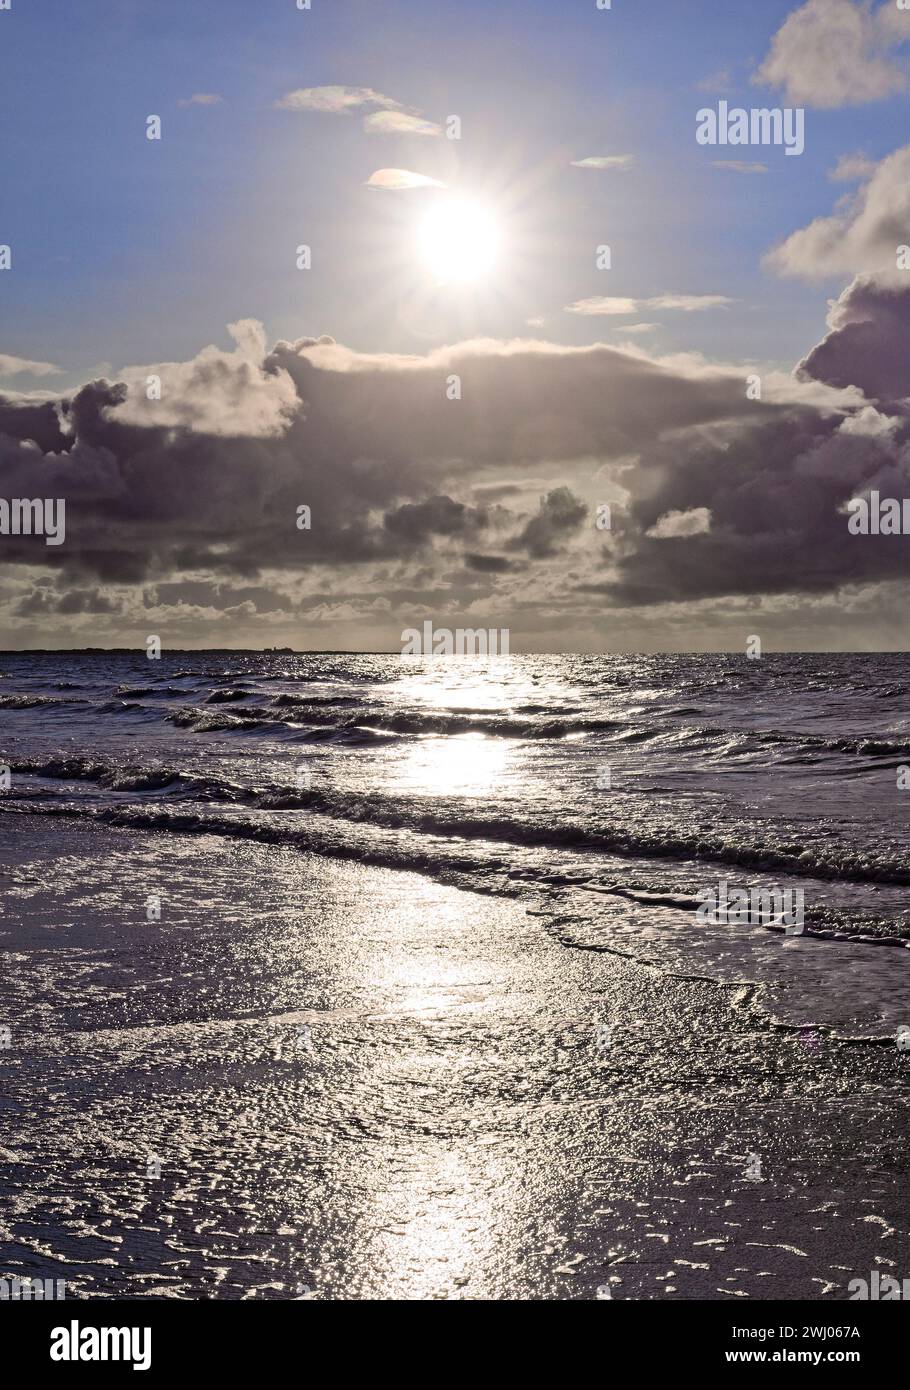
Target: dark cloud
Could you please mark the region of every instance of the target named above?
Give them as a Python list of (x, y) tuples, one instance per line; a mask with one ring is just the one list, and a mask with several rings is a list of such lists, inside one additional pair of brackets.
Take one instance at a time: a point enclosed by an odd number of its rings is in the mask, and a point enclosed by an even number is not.
[(266, 586), (258, 585), (241, 586), (204, 580), (183, 580), (170, 583), (159, 583), (147, 589), (143, 595), (143, 601), (147, 607), (165, 606), (179, 604), (197, 605), (218, 610), (226, 610), (245, 603), (252, 603), (260, 614), (288, 610), (293, 606), (286, 595)]
[(488, 514), (481, 509), (472, 508), (445, 495), (438, 495), (416, 504), (412, 503), (405, 504), (384, 516), (384, 527), (397, 537), (419, 543), (434, 535), (455, 537), (469, 535), (486, 527), (489, 523)]
[(56, 592), (48, 587), (37, 587), (14, 605), (16, 614), (21, 617), (88, 614), (114, 614), (120, 611), (120, 605), (114, 598), (97, 588), (75, 588)]
[(6, 436), (14, 440), (32, 442), (44, 453), (63, 450), (67, 447), (67, 440), (61, 428), (56, 401), (32, 402), (25, 397), (7, 396), (0, 395), (0, 438)]
[[(68, 536), (57, 554), (37, 553), (33, 538), (4, 537), (4, 555), (13, 562), (63, 567), (73, 580), (89, 576), (111, 582), (169, 579), (200, 568), (253, 582), (267, 567), (302, 572), (319, 565), (360, 565), (413, 556), (414, 548), (436, 539), (472, 538), (488, 523), (517, 532), (524, 523), (520, 513), (472, 507), (451, 492), (452, 483), (469, 494), (480, 472), (506, 474), (531, 462), (621, 456), (672, 429), (756, 413), (733, 373), (696, 364), (666, 367), (640, 355), (607, 348), (571, 349), (541, 344), (468, 343), (421, 358), (357, 355), (326, 337), (282, 343), (265, 355), (259, 328), (246, 321), (231, 328), (238, 347), (228, 354), (209, 347), (190, 363), (130, 369), (121, 382), (93, 381), (59, 403), (0, 397), (0, 456), (6, 496), (65, 497)], [(567, 517), (553, 503), (527, 526), (521, 541), (536, 556), (548, 555), (566, 529)], [(162, 400), (147, 400), (144, 381), (153, 370), (162, 379)], [(449, 400), (446, 387), (452, 374), (461, 378), (462, 398)], [(311, 508), (311, 529), (297, 529), (297, 508)]]
[[(627, 513), (631, 524), (616, 541), (614, 578), (580, 584), (581, 591), (603, 593), (619, 606), (698, 599), (720, 595), (834, 592), (845, 585), (910, 578), (910, 559), (903, 538), (849, 536), (844, 508), (847, 501), (876, 487), (883, 496), (910, 497), (910, 376), (904, 343), (910, 323), (910, 291), (861, 277), (845, 292), (832, 314), (832, 332), (800, 365), (799, 377), (840, 387), (859, 386), (877, 406), (862, 404), (844, 416), (823, 415), (804, 406), (764, 421), (741, 421), (710, 429), (682, 432), (647, 449), (624, 478), (633, 496)], [(648, 536), (661, 517), (700, 508), (710, 512), (710, 531), (686, 536)]]
[(118, 604), (102, 592), (90, 589), (72, 589), (62, 595), (57, 605), (57, 613), (70, 615), (81, 613), (108, 614), (118, 612)]
[(799, 374), (841, 387), (857, 386), (869, 399), (894, 403), (910, 396), (910, 287), (870, 275), (860, 275), (843, 293), (833, 306), (829, 315), (830, 333), (799, 364)]
[(471, 552), (467, 552), (464, 557), (466, 565), (470, 569), (479, 573), (492, 574), (503, 574), (522, 567), (520, 563), (499, 555), (488, 555)]
[(524, 548), (535, 558), (543, 558), (555, 554), (563, 542), (582, 525), (587, 515), (587, 508), (572, 493), (569, 488), (563, 486), (552, 491), (540, 500), (539, 512), (529, 521), (514, 544)]
[[(581, 594), (598, 593), (607, 604), (631, 606), (739, 594), (834, 591), (847, 582), (905, 576), (904, 547), (860, 544), (846, 532), (843, 502), (872, 485), (899, 497), (907, 491), (908, 361), (901, 349), (910, 323), (910, 290), (864, 277), (841, 296), (826, 340), (806, 356), (796, 376), (766, 375), (760, 402), (746, 396), (746, 369), (710, 365), (693, 355), (659, 360), (632, 349), (477, 341), (413, 357), (357, 354), (326, 337), (279, 343), (267, 353), (257, 324), (234, 324), (234, 351), (206, 350), (190, 363), (131, 369), (117, 382), (93, 381), (63, 400), (0, 397), (0, 496), (66, 497), (66, 544), (48, 548), (36, 537), (2, 537), (3, 556), (28, 575), (56, 571), (61, 589), (11, 595), (19, 618), (117, 613), (115, 586), (134, 587), (137, 612), (167, 610), (206, 630), (234, 615), (300, 616), (329, 625), (366, 613), (371, 624), (393, 606), (471, 603), (483, 575), (496, 602), (578, 609)], [(595, 506), (605, 478), (616, 501), (613, 533), (595, 530)], [(148, 400), (143, 383), (151, 372), (162, 377), (162, 401)], [(310, 507), (311, 528), (298, 529), (298, 507)], [(536, 513), (528, 508), (531, 487), (543, 496)], [(460, 400), (446, 389), (458, 377)]]

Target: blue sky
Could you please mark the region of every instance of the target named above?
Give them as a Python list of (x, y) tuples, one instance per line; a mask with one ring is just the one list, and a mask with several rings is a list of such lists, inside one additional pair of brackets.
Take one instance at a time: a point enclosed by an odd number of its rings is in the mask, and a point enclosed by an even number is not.
[[(12, 269), (0, 269), (0, 468), (7, 495), (67, 498), (67, 543), (45, 550), (32, 535), (3, 535), (9, 565), (0, 578), (0, 645), (119, 644), (161, 630), (166, 645), (387, 647), (421, 623), (510, 628), (513, 650), (734, 649), (758, 632), (769, 647), (906, 646), (907, 565), (900, 545), (845, 542), (845, 506), (856, 495), (910, 496), (910, 249), (910, 142), (910, 13), (893, 0), (615, 0), (607, 12), (590, 0), (389, 0), (290, 1), (58, 0), (0, 10), (0, 247), (12, 247)], [(805, 150), (699, 144), (697, 113), (719, 105), (804, 110)], [(474, 268), (465, 200), (487, 210), (500, 241), (492, 270)], [(441, 249), (458, 260), (441, 279), (432, 268)], [(593, 523), (603, 503), (616, 520), (608, 536)], [(296, 528), (298, 505), (312, 508), (312, 531)], [(441, 218), (427, 247), (424, 220), (435, 208)], [(162, 139), (145, 138), (150, 116), (161, 118)], [(447, 140), (442, 125), (454, 115), (462, 138)], [(601, 245), (612, 248), (612, 268), (596, 267)], [(297, 268), (299, 245), (311, 247), (311, 268)]]
[[(3, 134), (2, 240), (15, 247), (15, 273), (0, 281), (4, 351), (61, 365), (75, 379), (93, 366), (186, 357), (208, 342), (226, 343), (225, 322), (251, 314), (276, 338), (328, 333), (357, 349), (415, 351), (468, 330), (502, 337), (524, 332), (527, 317), (543, 317), (548, 339), (569, 343), (617, 339), (623, 324), (565, 314), (563, 305), (593, 294), (721, 293), (742, 302), (736, 313), (664, 314), (652, 342), (662, 350), (697, 349), (725, 358), (792, 363), (820, 335), (826, 290), (781, 282), (760, 267), (762, 254), (781, 237), (831, 208), (839, 191), (826, 176), (840, 154), (861, 146), (873, 159), (889, 152), (906, 109), (904, 97), (860, 108), (807, 113), (807, 152), (798, 159), (767, 151), (768, 174), (753, 178), (710, 167), (715, 152), (695, 145), (695, 111), (713, 97), (709, 79), (727, 73), (716, 94), (746, 105), (773, 103), (773, 94), (749, 82), (790, 7), (787, 0), (733, 6), (723, 0), (617, 0), (607, 13), (588, 3), (327, 3), (301, 13), (290, 0), (252, 6), (243, 0), (28, 4), (17, 0), (0, 18), (0, 118)], [(362, 187), (374, 167), (402, 164), (467, 187), (515, 188), (531, 177), (536, 185), (516, 211), (517, 235), (534, 243), (518, 300), (482, 304), (468, 321), (448, 315), (410, 325), (380, 288), (390, 196)], [(340, 116), (274, 109), (284, 91), (328, 83), (372, 87), (437, 120), (455, 112), (465, 130), (461, 143), (364, 135), (358, 114)], [(624, 173), (573, 169), (569, 159), (614, 152), (634, 154), (636, 166)], [(615, 249), (609, 289), (592, 266), (592, 247), (605, 241)], [(314, 268), (305, 275), (295, 269), (292, 249), (304, 240), (313, 246)], [(200, 92), (221, 95), (218, 105), (181, 107), (178, 103)], [(161, 143), (144, 139), (147, 114), (163, 118)]]

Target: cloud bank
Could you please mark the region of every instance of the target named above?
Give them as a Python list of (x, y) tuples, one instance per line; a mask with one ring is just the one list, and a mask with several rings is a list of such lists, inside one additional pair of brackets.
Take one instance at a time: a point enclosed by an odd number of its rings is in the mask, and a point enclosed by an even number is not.
[[(748, 399), (745, 367), (713, 365), (693, 354), (661, 359), (630, 347), (569, 347), (531, 340), (462, 342), (421, 356), (358, 353), (325, 336), (267, 345), (261, 326), (249, 320), (233, 325), (234, 350), (206, 348), (190, 361), (132, 368), (59, 397), (0, 394), (0, 458), (7, 496), (66, 498), (67, 543), (52, 554), (26, 537), (3, 537), (6, 577), (0, 592), (0, 632), (116, 637), (157, 622), (197, 640), (255, 639), (323, 626), (371, 632), (375, 645), (394, 645), (396, 631), (425, 614), (484, 615), (539, 634), (579, 632), (600, 612), (626, 613), (688, 604), (693, 616), (717, 601), (784, 594), (831, 597), (847, 588), (903, 581), (908, 571), (902, 547), (847, 538), (844, 503), (871, 488), (899, 497), (910, 488), (910, 366), (901, 347), (910, 331), (910, 289), (866, 275), (855, 280), (832, 310), (828, 333), (791, 375), (766, 374), (760, 401)], [(614, 528), (605, 534), (595, 526), (597, 505), (610, 498)], [(148, 398), (147, 377), (161, 377), (161, 399)], [(460, 400), (446, 392), (453, 374), (460, 381)], [(310, 528), (298, 527), (301, 506), (309, 508)]]

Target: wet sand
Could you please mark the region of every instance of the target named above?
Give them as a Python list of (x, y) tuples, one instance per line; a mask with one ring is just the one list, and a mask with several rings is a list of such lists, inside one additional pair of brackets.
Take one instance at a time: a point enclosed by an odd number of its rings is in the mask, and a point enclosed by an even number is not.
[[(753, 991), (733, 985), (681, 979), (613, 952), (567, 944), (548, 919), (512, 899), (464, 891), (421, 875), (342, 862), (259, 843), (114, 829), (65, 818), (7, 814), (0, 818), (0, 1022), (12, 1027), (12, 1048), (0, 1050), (0, 1274), (65, 1279), (71, 1296), (110, 1297), (397, 1299), (594, 1299), (707, 1298), (846, 1298), (848, 1281), (874, 1271), (910, 1275), (909, 1055), (876, 1043), (843, 1043), (770, 1026)], [(159, 897), (161, 921), (148, 921), (148, 898)]]

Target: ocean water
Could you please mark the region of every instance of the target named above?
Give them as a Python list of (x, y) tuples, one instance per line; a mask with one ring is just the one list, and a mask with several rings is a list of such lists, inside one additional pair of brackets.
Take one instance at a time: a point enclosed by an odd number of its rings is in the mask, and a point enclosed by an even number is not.
[[(910, 790), (900, 784), (910, 778), (910, 655), (800, 655), (516, 656), (485, 659), (222, 651), (170, 653), (151, 661), (142, 653), (9, 653), (0, 657), (0, 763), (11, 767), (11, 787), (0, 795), (0, 812), (60, 816), (187, 836), (201, 833), (397, 868), (521, 902), (567, 949), (615, 952), (652, 964), (669, 975), (739, 984), (782, 1027), (825, 1029), (842, 1038), (891, 1038), (910, 1022)], [(798, 889), (804, 893), (805, 931), (792, 936), (775, 924), (709, 924), (697, 918), (698, 897), (724, 882), (730, 887)]]

